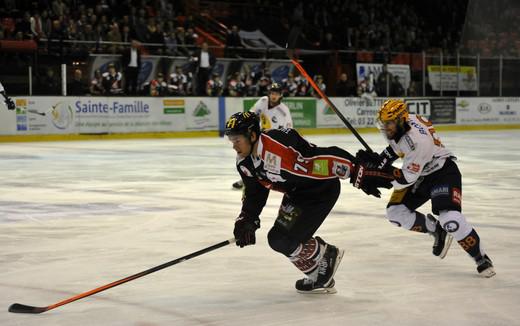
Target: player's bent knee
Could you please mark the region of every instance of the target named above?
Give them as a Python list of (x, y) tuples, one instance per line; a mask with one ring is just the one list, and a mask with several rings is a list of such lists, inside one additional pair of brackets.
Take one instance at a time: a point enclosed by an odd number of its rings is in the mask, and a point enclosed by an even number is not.
[(413, 213), (404, 205), (392, 205), (387, 208), (386, 212), (386, 216), (389, 221), (390, 222), (395, 225), (399, 227), (409, 224), (409, 221), (408, 221)]
[(267, 237), (269, 245), (272, 249), (285, 255), (285, 256), (289, 256), (296, 248), (300, 244), (296, 240), (292, 239), (282, 230), (276, 226), (273, 226), (269, 232)]
[(458, 211), (454, 210), (445, 210), (441, 211), (440, 210), (439, 219), (442, 227), (448, 232), (453, 235), (453, 236), (457, 241), (461, 240), (467, 236), (471, 232), (473, 228), (467, 221), (462, 213)]

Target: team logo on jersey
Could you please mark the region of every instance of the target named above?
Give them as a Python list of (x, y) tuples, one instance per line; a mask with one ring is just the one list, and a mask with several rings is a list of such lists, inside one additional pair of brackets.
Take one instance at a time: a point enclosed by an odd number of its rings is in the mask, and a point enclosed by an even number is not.
[(317, 175), (327, 176), (328, 174), (328, 161), (326, 160), (314, 160), (312, 174)]
[(340, 178), (345, 179), (349, 177), (350, 175), (350, 165), (348, 165), (348, 164), (336, 161), (333, 161), (333, 168), (334, 174)]
[(449, 189), (448, 185), (439, 185), (432, 189), (430, 194), (431, 198), (434, 198), (440, 196), (448, 196), (449, 194)]
[(265, 152), (264, 161), (264, 169), (272, 173), (279, 174), (280, 174), (281, 168), (281, 157), (275, 154), (268, 151)]
[(411, 151), (415, 150), (415, 146), (413, 141), (409, 135), (404, 135), (405, 142), (406, 142)]
[(241, 165), (240, 168), (243, 173), (248, 177), (252, 177), (253, 176), (252, 174), (245, 166)]
[(461, 192), (459, 188), (453, 188), (452, 191), (452, 202), (453, 202), (458, 205), (462, 205), (461, 204), (462, 197)]
[(412, 163), (407, 166), (407, 170), (408, 170), (414, 173), (419, 173), (421, 169), (421, 166), (419, 164), (415, 163)]

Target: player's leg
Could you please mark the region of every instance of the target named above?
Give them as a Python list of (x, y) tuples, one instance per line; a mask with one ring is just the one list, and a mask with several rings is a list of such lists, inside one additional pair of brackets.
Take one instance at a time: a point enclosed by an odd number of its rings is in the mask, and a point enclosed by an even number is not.
[(462, 195), (461, 178), (460, 172), (455, 162), (448, 160), (443, 168), (444, 174), (438, 178), (438, 184), (432, 188), (432, 210), (435, 214), (439, 214), (439, 219), (444, 229), (448, 231), (465, 251), (474, 259), (477, 265), (477, 270), (479, 274), (485, 277), (491, 277), (496, 274), (491, 260), (482, 247), (478, 233), (461, 212)]
[(340, 188), (338, 179), (327, 183), (325, 188), (321, 189), (318, 194), (302, 198), (292, 198), (285, 196), (280, 207), (279, 214), (272, 229), (269, 231), (268, 238), (271, 248), (287, 256), (294, 265), (308, 277), (297, 282), (296, 287), (299, 292), (308, 293), (335, 293), (333, 276), (339, 265), (344, 251), (326, 242), (319, 237), (312, 237), (322, 223), (334, 205), (339, 195)]
[(407, 188), (394, 191), (387, 206), (386, 216), (391, 223), (399, 227), (412, 231), (423, 233), (427, 233), (433, 236), (434, 240), (432, 248), (432, 254), (441, 258), (445, 257), (450, 246), (452, 239), (433, 216), (429, 214), (427, 216), (415, 210), (429, 200), (429, 195), (423, 190), (428, 189), (429, 178), (424, 178), (413, 186)]

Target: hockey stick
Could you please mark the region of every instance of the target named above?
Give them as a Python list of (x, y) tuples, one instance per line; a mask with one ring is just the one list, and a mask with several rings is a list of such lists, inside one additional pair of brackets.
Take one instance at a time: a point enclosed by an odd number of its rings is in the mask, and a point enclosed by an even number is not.
[(155, 272), (173, 265), (183, 262), (187, 260), (209, 252), (235, 242), (235, 238), (233, 238), (192, 253), (180, 258), (168, 262), (130, 276), (83, 293), (59, 302), (45, 307), (38, 307), (14, 303), (9, 307), (8, 311), (14, 313), (23, 313), (38, 314), (58, 307), (95, 294), (130, 281)]
[(291, 61), (293, 64), (306, 79), (311, 85), (314, 89), (336, 114), (347, 127), (361, 143), (365, 147), (368, 152), (373, 152), (370, 147), (359, 134), (357, 131), (330, 100), (322, 91), (314, 81), (308, 74), (304, 68), (298, 63), (298, 61), (291, 57)]

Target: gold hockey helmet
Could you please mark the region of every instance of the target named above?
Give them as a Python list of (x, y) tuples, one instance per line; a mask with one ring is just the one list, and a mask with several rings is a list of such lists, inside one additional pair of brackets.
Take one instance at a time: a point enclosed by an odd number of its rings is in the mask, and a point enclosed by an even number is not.
[(377, 119), (379, 123), (383, 125), (388, 122), (395, 121), (399, 125), (404, 122), (408, 121), (409, 115), (407, 104), (404, 101), (395, 99), (390, 99), (385, 101), (379, 110)]

